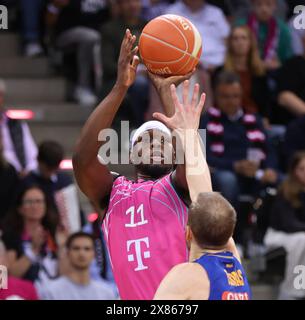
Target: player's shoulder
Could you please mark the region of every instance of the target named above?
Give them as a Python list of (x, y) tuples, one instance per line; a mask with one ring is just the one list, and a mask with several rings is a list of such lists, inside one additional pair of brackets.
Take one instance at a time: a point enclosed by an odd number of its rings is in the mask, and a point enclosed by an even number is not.
[(204, 268), (197, 263), (189, 262), (187, 263), (183, 263), (175, 266), (171, 271), (172, 275), (168, 277), (170, 282), (177, 282), (177, 289), (182, 291), (191, 299), (207, 299), (210, 288), (210, 283), (208, 275)]
[(182, 263), (177, 265), (173, 267), (171, 271), (172, 275), (177, 276), (182, 275), (183, 273), (185, 281), (188, 281), (192, 279), (198, 279), (198, 278), (207, 276), (207, 274), (205, 270), (202, 266), (197, 263), (191, 262), (185, 262), (187, 263)]

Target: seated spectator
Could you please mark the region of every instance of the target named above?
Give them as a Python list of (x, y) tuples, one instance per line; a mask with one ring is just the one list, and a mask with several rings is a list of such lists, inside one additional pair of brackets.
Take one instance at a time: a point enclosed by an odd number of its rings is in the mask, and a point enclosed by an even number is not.
[(305, 265), (305, 151), (295, 154), (291, 162), (289, 173), (287, 178), (280, 187), (271, 212), (270, 221), (270, 225), (265, 236), (265, 244), (269, 247), (284, 247), (287, 253), (285, 277), (281, 285), (279, 299), (304, 299), (305, 295), (304, 290), (299, 290), (295, 288), (294, 283), (296, 275), (295, 270), (296, 265)]
[(240, 77), (242, 89), (242, 105), (246, 113), (258, 113), (266, 119), (269, 117), (269, 98), (267, 82), (265, 75), (265, 69), (262, 61), (260, 58), (257, 46), (256, 40), (251, 31), (247, 26), (237, 26), (232, 29), (228, 42), (228, 49), (224, 65), (220, 70), (223, 70), (237, 73)]
[[(47, 199), (53, 210), (55, 212), (59, 215), (61, 219), (60, 221), (68, 231), (79, 231), (80, 227), (80, 221), (82, 217), (80, 215), (79, 203), (76, 186), (74, 185), (73, 181), (69, 175), (63, 172), (61, 172), (59, 167), (64, 155), (64, 151), (61, 145), (54, 141), (45, 141), (40, 144), (37, 158), (38, 162), (38, 169), (30, 172), (28, 176), (21, 181), (21, 184), (26, 186), (37, 185), (43, 190), (47, 197)], [(60, 202), (63, 197), (58, 197), (59, 194), (63, 195), (63, 193), (67, 194), (67, 199), (68, 203), (65, 203), (65, 208), (67, 209), (71, 208), (69, 212), (62, 210), (62, 206)], [(72, 216), (76, 227), (74, 227), (70, 230), (70, 226), (62, 219), (71, 219), (65, 215)], [(69, 206), (69, 202), (74, 205)]]
[(230, 27), (223, 13), (219, 8), (209, 4), (204, 0), (180, 0), (167, 8), (166, 13), (169, 14), (175, 14), (183, 16), (191, 21), (197, 28), (203, 40), (203, 53), (200, 61), (203, 67), (207, 69), (213, 69), (223, 65), (226, 52), (226, 39), (229, 35)]
[(19, 182), (18, 176), (13, 166), (11, 165), (4, 159), (3, 154), (2, 136), (0, 130), (0, 230), (1, 228), (1, 224), (10, 207), (13, 203), (14, 195), (16, 189)]
[(9, 274), (15, 277), (20, 278), (34, 282), (38, 291), (47, 284), (50, 279), (58, 276), (58, 274), (66, 268), (65, 262), (62, 258), (64, 253), (62, 244), (64, 236), (64, 232), (58, 229), (58, 224), (55, 220), (55, 215), (50, 213), (50, 208), (46, 201), (46, 197), (41, 189), (36, 186), (32, 186), (19, 191), (16, 198), (15, 205), (9, 213), (3, 226), (3, 234), (2, 239), (6, 247), (9, 270)]
[(14, 167), (21, 177), (27, 176), (28, 172), (37, 168), (37, 163), (36, 159), (37, 155), (37, 147), (34, 141), (28, 126), (25, 122), (18, 120), (9, 118), (6, 114), (4, 104), (4, 98), (6, 90), (5, 82), (0, 79), (0, 129), (2, 132), (2, 136), (3, 150), (4, 158)]
[(94, 62), (94, 49), (100, 47), (100, 36), (98, 31), (102, 24), (108, 17), (108, 12), (106, 9), (104, 0), (98, 0), (94, 1), (88, 0), (50, 0), (47, 10), (47, 22), (48, 26), (54, 29), (55, 46), (64, 52), (75, 52), (77, 56), (77, 74), (76, 85), (74, 89), (73, 98), (82, 105), (87, 106), (91, 106), (95, 104), (97, 100), (95, 93), (93, 92), (91, 79), (92, 77)]
[[(305, 115), (305, 85), (304, 87), (305, 79), (305, 49), (303, 56), (296, 56), (288, 60), (279, 71), (278, 80), (278, 102), (280, 106), (276, 112), (277, 116), (275, 119), (278, 123), (287, 124), (295, 118), (300, 116)], [(303, 42), (305, 47), (305, 34), (304, 32)]]
[[(103, 85), (103, 95), (106, 95), (115, 83), (117, 74), (117, 63), (121, 46), (121, 42), (127, 28), (136, 36), (138, 40), (146, 21), (141, 18), (142, 6), (142, 0), (118, 0), (120, 15), (117, 19), (110, 21), (103, 26), (101, 31), (102, 39), (102, 58), (104, 78)], [(144, 115), (146, 111), (148, 102), (148, 79), (146, 73), (143, 68), (138, 68), (138, 74), (134, 83), (130, 88), (128, 92), (129, 97), (127, 102), (121, 110), (125, 111), (126, 115), (124, 115), (127, 119), (131, 121), (133, 127), (139, 127), (144, 121)]]
[(115, 299), (114, 293), (110, 286), (106, 282), (96, 281), (91, 279), (89, 269), (94, 257), (94, 240), (89, 234), (81, 232), (71, 234), (66, 243), (67, 251), (67, 255), (71, 268), (70, 272), (64, 276), (52, 281), (44, 292), (43, 297), (44, 300), (111, 300)]
[(212, 179), (214, 190), (220, 191), (224, 197), (228, 199), (238, 212), (238, 196), (245, 193), (256, 196), (263, 187), (277, 182), (278, 176), (276, 170), (277, 162), (273, 152), (269, 145), (266, 134), (259, 115), (244, 113), (242, 109), (242, 89), (239, 77), (233, 73), (224, 72), (219, 74), (216, 80), (215, 88), (216, 108), (210, 108), (202, 119), (200, 128), (207, 128), (206, 145), (207, 158), (211, 171)]
[(293, 53), (292, 49), (291, 36), (289, 30), (289, 28), (284, 21), (276, 17), (277, 1), (275, 0), (252, 0), (253, 6), (252, 11), (247, 18), (242, 18), (236, 21), (238, 25), (248, 25), (255, 35), (258, 43), (261, 58), (263, 59), (266, 69), (271, 71), (279, 68), (285, 61), (291, 57)]
[[(29, 281), (24, 280), (16, 278), (8, 274), (7, 282), (7, 286), (3, 288), (3, 281), (1, 281), (2, 285), (0, 288), (0, 300), (38, 300), (38, 296), (35, 288), (33, 284)], [(4, 245), (0, 237), (0, 265), (3, 269), (3, 267), (8, 267), (8, 263), (6, 255), (6, 250)], [(2, 275), (3, 277), (3, 272)]]
[(296, 152), (301, 151), (305, 151), (305, 115), (291, 122), (288, 127), (286, 131), (285, 141), (284, 145), (284, 149), (286, 153), (287, 157), (287, 163), (289, 163), (291, 158)]

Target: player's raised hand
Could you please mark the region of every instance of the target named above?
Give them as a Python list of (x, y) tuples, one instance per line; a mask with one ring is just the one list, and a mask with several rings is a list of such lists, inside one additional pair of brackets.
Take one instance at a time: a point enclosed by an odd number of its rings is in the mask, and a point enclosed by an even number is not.
[(171, 129), (173, 130), (178, 129), (192, 129), (196, 130), (199, 128), (199, 124), (201, 115), (205, 101), (206, 94), (204, 93), (199, 97), (199, 85), (197, 84), (195, 85), (191, 101), (189, 99), (189, 92), (190, 88), (188, 79), (183, 84), (183, 98), (181, 103), (179, 100), (177, 94), (175, 85), (172, 84), (170, 88), (171, 90), (171, 95), (174, 103), (175, 109), (175, 113), (172, 117), (168, 117), (161, 113), (154, 113), (153, 116), (155, 119), (161, 121)]
[(128, 87), (132, 85), (135, 80), (137, 67), (140, 61), (137, 55), (138, 47), (134, 47), (136, 40), (136, 36), (132, 35), (129, 29), (127, 29), (123, 40), (121, 45), (120, 54), (118, 62), (117, 85)]

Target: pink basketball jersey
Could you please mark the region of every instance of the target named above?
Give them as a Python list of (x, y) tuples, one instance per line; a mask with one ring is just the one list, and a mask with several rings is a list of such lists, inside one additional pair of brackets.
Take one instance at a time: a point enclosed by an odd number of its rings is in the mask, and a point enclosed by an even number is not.
[(187, 207), (177, 194), (170, 180), (170, 174), (156, 181), (149, 181), (139, 180), (135, 182), (129, 180), (122, 176), (116, 179), (113, 185), (109, 205), (103, 224), (104, 235), (108, 246), (110, 258), (116, 283), (118, 287), (121, 299), (126, 300), (152, 299), (161, 281), (172, 267), (188, 260), (188, 252), (185, 237), (185, 230), (187, 222)]

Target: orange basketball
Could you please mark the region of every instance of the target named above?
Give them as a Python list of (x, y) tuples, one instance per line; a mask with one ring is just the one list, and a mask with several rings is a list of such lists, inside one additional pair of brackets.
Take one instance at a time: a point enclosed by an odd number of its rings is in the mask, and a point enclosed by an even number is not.
[(150, 21), (143, 30), (139, 40), (139, 51), (143, 62), (150, 72), (164, 76), (177, 75), (184, 75), (192, 71), (198, 63), (202, 52), (202, 42), (201, 37), (196, 27), (187, 19), (181, 16), (175, 15), (162, 15)]

